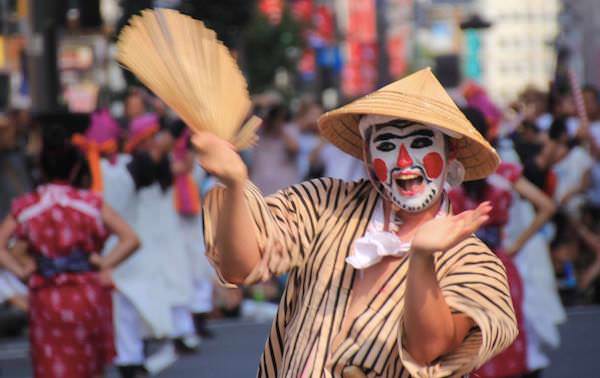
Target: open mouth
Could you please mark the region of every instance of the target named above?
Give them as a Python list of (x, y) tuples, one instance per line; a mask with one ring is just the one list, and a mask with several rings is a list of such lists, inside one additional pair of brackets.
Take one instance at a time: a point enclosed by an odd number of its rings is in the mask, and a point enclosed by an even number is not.
[(394, 180), (399, 191), (401, 195), (407, 196), (411, 196), (420, 193), (425, 188), (423, 175), (418, 174), (414, 174), (402, 174), (394, 176)]

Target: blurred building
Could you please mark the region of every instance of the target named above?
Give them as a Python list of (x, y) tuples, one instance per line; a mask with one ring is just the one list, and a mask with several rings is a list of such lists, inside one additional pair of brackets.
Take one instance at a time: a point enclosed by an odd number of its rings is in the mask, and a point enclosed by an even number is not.
[[(474, 0), (473, 9), (493, 24), (491, 28), (482, 33), (480, 52), (482, 71), (481, 83), (489, 90), (492, 97), (501, 103), (506, 103), (514, 99), (518, 92), (528, 85), (533, 85), (541, 89), (546, 89), (553, 77), (556, 57), (554, 43), (559, 31), (559, 23), (558, 18), (561, 7), (560, 0)], [(590, 0), (591, 3), (598, 5), (598, 0)]]
[(582, 82), (600, 86), (600, 37), (600, 2), (597, 0), (562, 0), (562, 11), (559, 18), (560, 22), (561, 34), (560, 43), (562, 47), (566, 47), (571, 55), (568, 64)]
[(416, 15), (415, 20), (417, 31), (417, 44), (412, 64), (415, 69), (427, 66), (435, 66), (436, 74), (444, 86), (455, 87), (461, 80), (461, 58), (464, 48), (464, 37), (460, 27), (461, 20), (468, 14), (469, 6), (472, 2), (471, 0), (436, 0), (434, 1), (419, 1), (415, 10)]

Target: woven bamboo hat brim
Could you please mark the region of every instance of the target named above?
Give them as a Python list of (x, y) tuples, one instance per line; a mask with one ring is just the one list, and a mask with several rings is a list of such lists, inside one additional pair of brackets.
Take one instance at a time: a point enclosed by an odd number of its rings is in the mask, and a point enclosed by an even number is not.
[(362, 160), (363, 148), (363, 141), (358, 128), (360, 117), (367, 114), (389, 116), (421, 123), (437, 128), (450, 134), (459, 134), (462, 138), (452, 139), (457, 158), (465, 167), (465, 181), (482, 179), (495, 171), (500, 162), (500, 158), (494, 149), (466, 118), (453, 101), (433, 74), (430, 68), (426, 68), (382, 88), (335, 110), (326, 113), (319, 118), (319, 130), (324, 137), (343, 151)]

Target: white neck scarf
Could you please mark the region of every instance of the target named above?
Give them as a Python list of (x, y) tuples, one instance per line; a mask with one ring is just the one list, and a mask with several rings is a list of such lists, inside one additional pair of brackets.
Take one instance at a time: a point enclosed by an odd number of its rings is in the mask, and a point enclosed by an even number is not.
[[(384, 231), (384, 220), (383, 200), (379, 199), (364, 236), (354, 241), (352, 254), (346, 258), (346, 262), (355, 268), (361, 270), (374, 265), (382, 260), (386, 256), (400, 257), (408, 252), (411, 246), (411, 241), (404, 241), (399, 238), (396, 233), (398, 226), (391, 221), (389, 227), (391, 231)], [(445, 191), (442, 195), (442, 203), (436, 217), (444, 216), (449, 213), (449, 203), (447, 195)]]

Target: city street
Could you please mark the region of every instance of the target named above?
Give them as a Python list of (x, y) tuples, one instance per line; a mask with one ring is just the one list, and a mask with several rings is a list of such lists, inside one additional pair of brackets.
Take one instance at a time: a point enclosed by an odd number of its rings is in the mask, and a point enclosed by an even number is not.
[[(161, 378), (183, 378), (187, 377), (202, 378), (226, 378), (251, 377), (255, 375), (257, 362), (270, 324), (241, 321), (222, 321), (210, 325), (218, 337), (212, 340), (206, 341), (201, 352), (195, 355), (181, 357), (177, 363), (157, 376)], [(544, 378), (562, 378), (566, 377), (593, 378), (598, 376), (596, 364), (597, 353), (600, 348), (600, 307), (570, 308), (568, 321), (561, 329), (563, 340), (560, 350), (554, 353), (554, 365), (544, 373)], [(28, 348), (25, 340), (0, 340), (0, 377), (21, 378), (30, 377), (29, 363), (27, 359)], [(118, 377), (115, 372), (111, 371), (109, 378)]]

